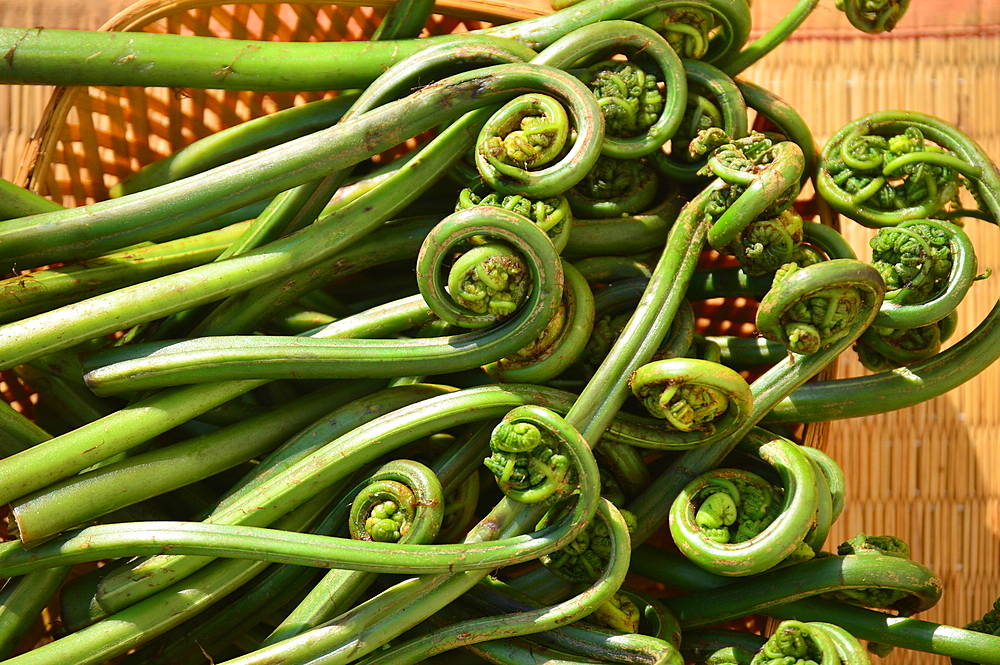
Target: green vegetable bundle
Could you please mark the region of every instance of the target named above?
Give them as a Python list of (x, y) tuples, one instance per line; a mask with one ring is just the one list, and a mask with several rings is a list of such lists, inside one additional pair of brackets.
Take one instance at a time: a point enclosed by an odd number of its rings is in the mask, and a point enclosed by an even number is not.
[[(974, 376), (1000, 357), (996, 308), (971, 334), (944, 350), (958, 304), (981, 276), (962, 220), (998, 220), (1000, 172), (978, 146), (946, 121), (913, 112), (881, 112), (851, 122), (820, 150), (795, 110), (739, 73), (783, 42), (818, 4), (800, 0), (786, 18), (752, 43), (748, 0), (584, 0), (539, 18), (443, 37), (419, 37), (432, 3), (399, 0), (368, 42), (255, 43), (136, 32), (122, 61), (119, 34), (0, 28), (0, 82), (269, 90), (337, 90), (338, 95), (215, 134), (119, 183), (113, 199), (67, 209), (4, 181), (0, 186), (0, 365), (40, 395), (37, 423), (0, 404), (0, 501), (10, 505), (10, 541), (0, 545), (0, 650), (13, 664), (98, 663), (397, 663), (766, 662), (856, 665), (893, 646), (1000, 665), (1000, 639), (982, 620), (966, 631), (909, 618), (937, 603), (942, 584), (898, 538), (862, 535), (836, 548), (826, 542), (848, 482), (834, 459), (791, 438), (787, 425), (871, 414), (927, 400)], [(722, 295), (755, 300), (757, 340), (705, 335), (694, 311), (699, 302)], [(908, 2), (845, 2), (841, 8), (854, 26), (874, 34), (894, 27)], [(55, 641), (15, 655), (19, 640), (58, 591), (61, 630)], [(875, 374), (859, 379), (810, 381), (852, 345)], [(867, 263), (838, 234), (839, 215), (879, 229)], [(770, 637), (708, 627), (761, 614), (786, 619)], [(625, 582), (629, 572), (684, 593), (658, 598)], [(708, 250), (730, 258), (726, 268), (698, 269)], [(816, 185), (815, 216), (799, 195), (807, 180)], [(670, 539), (675, 552), (646, 543), (653, 535)], [(102, 564), (66, 582), (77, 565)]]

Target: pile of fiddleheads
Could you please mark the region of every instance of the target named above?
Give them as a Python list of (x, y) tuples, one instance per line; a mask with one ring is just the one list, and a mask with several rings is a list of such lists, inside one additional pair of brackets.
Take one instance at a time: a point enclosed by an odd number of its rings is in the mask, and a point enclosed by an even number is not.
[[(831, 551), (826, 539), (844, 504), (845, 476), (831, 457), (797, 442), (782, 425), (861, 415), (927, 400), (979, 372), (1000, 356), (996, 312), (950, 349), (955, 308), (981, 276), (962, 218), (998, 219), (1000, 174), (978, 147), (947, 122), (913, 113), (879, 113), (848, 124), (820, 152), (795, 109), (738, 74), (787, 38), (818, 3), (805, 0), (753, 43), (747, 0), (583, 0), (538, 18), (460, 34), (418, 39), (432, 3), (399, 0), (369, 42), (240, 44), (240, 66), (220, 80), (212, 63), (234, 60), (228, 40), (136, 33), (125, 68), (100, 57), (115, 35), (0, 28), (0, 82), (340, 92), (335, 98), (272, 114), (205, 138), (120, 182), (109, 199), (69, 210), (11, 183), (0, 182), (0, 368), (38, 393), (37, 422), (0, 403), (0, 498), (9, 505), (9, 541), (0, 545), (0, 652), (12, 665), (223, 662), (229, 665), (454, 662), (527, 663), (635, 662), (859, 665), (869, 661), (858, 640), (923, 650), (977, 663), (1000, 664), (996, 614), (931, 640), (923, 622), (890, 623), (931, 607), (941, 595), (940, 580), (892, 536), (859, 536)], [(695, 305), (725, 295), (757, 302), (753, 338), (710, 335)], [(866, 33), (891, 30), (907, 2), (845, 0), (837, 5)], [(808, 382), (853, 345), (872, 369), (907, 368), (860, 379)], [(60, 638), (15, 656), (18, 643), (58, 591)], [(859, 259), (836, 230), (839, 214), (877, 228), (870, 264)], [(785, 618), (771, 637), (703, 627), (755, 614)], [(626, 585), (629, 572), (684, 593), (654, 594)], [(821, 197), (811, 209), (798, 199), (809, 180)], [(644, 544), (653, 534), (672, 540), (678, 554)], [(698, 266), (707, 251), (730, 257), (726, 266)], [(958, 203), (970, 191), (975, 210)]]

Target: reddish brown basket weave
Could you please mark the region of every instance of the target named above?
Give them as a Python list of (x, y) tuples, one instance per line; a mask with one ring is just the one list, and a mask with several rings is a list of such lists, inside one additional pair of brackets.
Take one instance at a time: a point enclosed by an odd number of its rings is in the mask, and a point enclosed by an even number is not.
[[(121, 87), (68, 87), (55, 90), (41, 123), (28, 148), (18, 176), (18, 183), (70, 207), (107, 199), (111, 187), (126, 175), (211, 133), (269, 113), (333, 95), (321, 92), (257, 92)], [(110, 31), (140, 31), (268, 41), (342, 41), (366, 39), (378, 25), (391, 1), (368, 0), (362, 3), (214, 3), (201, 0), (143, 1), (119, 14), (101, 28)], [(524, 6), (474, 0), (438, 3), (443, 13), (433, 15), (424, 32), (428, 35), (462, 32), (538, 15), (543, 12)]]

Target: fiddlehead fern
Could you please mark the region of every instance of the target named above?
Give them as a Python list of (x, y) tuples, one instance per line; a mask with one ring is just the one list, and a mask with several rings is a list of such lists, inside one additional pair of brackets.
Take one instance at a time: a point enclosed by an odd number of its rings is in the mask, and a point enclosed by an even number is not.
[[(564, 547), (541, 557), (542, 563), (555, 575), (565, 580), (573, 582), (594, 582), (606, 568), (611, 555), (614, 542), (611, 536), (608, 524), (600, 517), (593, 521), (570, 543)], [(541, 529), (564, 518), (571, 506), (560, 504), (550, 509), (536, 527)], [(621, 511), (621, 515), (630, 530), (634, 524), (634, 518), (626, 511)]]
[(642, 18), (642, 23), (652, 28), (662, 35), (680, 57), (688, 59), (702, 59), (708, 51), (711, 31), (716, 27), (716, 19), (710, 11), (697, 7), (666, 7), (652, 11)]
[(503, 320), (515, 312), (523, 303), (530, 288), (528, 268), (519, 254), (508, 246), (496, 243), (473, 247), (459, 257), (453, 265), (448, 276), (449, 293), (457, 305), (480, 315), (492, 315), (498, 320)]
[(789, 264), (776, 273), (774, 284), (762, 301), (756, 318), (758, 330), (765, 338), (780, 342), (795, 354), (811, 354), (844, 336), (856, 318), (871, 310), (878, 299), (876, 294), (868, 285), (881, 280), (874, 268), (859, 261), (848, 259), (837, 259), (800, 269), (794, 264)]
[(778, 471), (785, 489), (771, 488), (768, 483), (755, 474), (735, 469), (716, 469), (700, 475), (683, 489), (671, 506), (669, 524), (672, 537), (684, 556), (703, 569), (725, 576), (753, 575), (773, 567), (800, 549), (815, 519), (819, 503), (814, 466), (795, 444), (778, 436), (759, 431), (758, 455)]
[(802, 240), (803, 219), (790, 207), (774, 217), (753, 220), (740, 234), (738, 240), (727, 247), (726, 252), (735, 256), (746, 274), (753, 276), (761, 275), (771, 272), (792, 261), (795, 252)]
[(499, 487), (508, 498), (526, 504), (550, 504), (573, 492), (577, 485), (577, 471), (574, 467), (571, 456), (565, 451), (567, 432), (571, 427), (561, 418), (540, 407), (524, 406), (511, 411), (494, 430), (490, 440), (491, 455), (483, 463), (495, 476)]
[(926, 300), (938, 290), (942, 282), (951, 273), (952, 261), (949, 238), (945, 228), (936, 223), (908, 222), (895, 227), (880, 229), (870, 241), (872, 252), (872, 263), (882, 276), (887, 288), (886, 298), (903, 303)]
[[(653, 153), (653, 161), (658, 170), (670, 179), (685, 182), (699, 181), (703, 176), (699, 171), (706, 165), (707, 153), (717, 146), (706, 144), (703, 133), (707, 132), (712, 141), (724, 136), (734, 139), (746, 138), (748, 132), (747, 105), (736, 83), (718, 68), (698, 60), (685, 60), (684, 67), (688, 85), (688, 92), (685, 109), (677, 130), (670, 138), (670, 155), (661, 150)], [(727, 138), (719, 140), (718, 144), (729, 142)]]
[[(1000, 597), (993, 604), (992, 609), (986, 612), (981, 619), (971, 622), (964, 627), (967, 630), (983, 634), (1000, 636)], [(952, 665), (975, 665), (969, 661), (953, 657), (951, 660)]]
[(835, 7), (846, 14), (848, 19), (854, 27), (863, 32), (870, 34), (876, 34), (893, 30), (908, 8), (910, 0), (836, 0)]
[(461, 210), (476, 206), (487, 206), (498, 207), (515, 212), (529, 219), (549, 236), (557, 250), (561, 251), (567, 243), (572, 223), (572, 213), (566, 196), (560, 195), (544, 199), (535, 199), (519, 195), (506, 195), (493, 191), (484, 191), (489, 188), (466, 188), (461, 191), (455, 210)]
[[(675, 132), (679, 123), (687, 89), (683, 66), (677, 54), (657, 32), (634, 21), (612, 20), (595, 22), (567, 35), (544, 50), (534, 61), (566, 69), (591, 64), (582, 77), (593, 89), (610, 129), (606, 134), (600, 149), (603, 154), (618, 158), (637, 158), (656, 152)], [(609, 59), (616, 54), (626, 55), (627, 60)], [(659, 89), (659, 79), (663, 84), (663, 93)]]
[(626, 633), (638, 633), (641, 617), (640, 608), (625, 594), (620, 591), (614, 594), (589, 617), (591, 621), (619, 632)]
[(658, 173), (644, 159), (620, 159), (602, 155), (582, 181), (565, 193), (575, 216), (583, 218), (609, 218), (635, 214), (647, 210), (657, 197), (659, 186)]
[(872, 123), (857, 121), (844, 127), (831, 138), (822, 150), (816, 183), (818, 193), (840, 213), (866, 226), (874, 228), (896, 225), (903, 221), (933, 217), (955, 199), (960, 183), (960, 176), (976, 177), (979, 171), (939, 146), (927, 143), (924, 132), (915, 122), (900, 130), (897, 123), (877, 127)]
[(882, 372), (919, 362), (932, 357), (940, 351), (943, 338), (941, 325), (940, 321), (916, 328), (894, 329), (871, 327), (864, 332), (854, 347), (862, 364), (868, 369), (874, 372)]
[(432, 471), (424, 465), (410, 460), (397, 460), (387, 464), (369, 478), (369, 482), (355, 497), (352, 505), (348, 525), (353, 539), (382, 542), (432, 542), (441, 526), (443, 515), (443, 494), (440, 483)]
[[(859, 532), (855, 537), (839, 545), (837, 551), (838, 555), (888, 556), (906, 559), (910, 559), (910, 548), (906, 542), (896, 536), (871, 536)], [(898, 603), (908, 601), (909, 595), (906, 590), (872, 587), (866, 588), (841, 589), (831, 594), (832, 597), (861, 605), (869, 608), (890, 609), (896, 608)]]
[(963, 229), (949, 222), (929, 219), (904, 222), (894, 227), (880, 229), (870, 242), (873, 252), (873, 264), (882, 275), (887, 287), (886, 297), (873, 324), (879, 328), (900, 329), (924, 327), (943, 319), (955, 310), (977, 278), (977, 261), (973, 244)]
[[(791, 206), (799, 190), (799, 180), (804, 164), (803, 153), (797, 145), (788, 141), (783, 141), (776, 144), (762, 134), (755, 133), (745, 138), (726, 142), (713, 149), (706, 166), (702, 171), (719, 179), (725, 184), (715, 192), (706, 212), (712, 223), (708, 233), (708, 240), (712, 247), (720, 251), (734, 242), (751, 222), (758, 218), (775, 216)], [(717, 145), (713, 139), (709, 145)]]
[(493, 189), (505, 194), (518, 194), (539, 198), (553, 197), (579, 181), (597, 158), (604, 128), (596, 102), (592, 97), (584, 111), (586, 120), (573, 116), (576, 131), (591, 135), (578, 138), (564, 155), (570, 128), (570, 119), (561, 103), (550, 95), (524, 94), (508, 102), (490, 118), (480, 132), (474, 157), (479, 174)]
[[(521, 278), (545, 265), (556, 270), (558, 283), (562, 282), (561, 264), (549, 239), (542, 230), (520, 215), (502, 208), (477, 206), (453, 213), (429, 233), (421, 247), (417, 262), (418, 285), (426, 302), (441, 319), (462, 327), (473, 328), (487, 327), (512, 313), (518, 306), (517, 298), (527, 295), (531, 307), (536, 307), (538, 295), (552, 286), (540, 284), (530, 285)], [(457, 261), (451, 268), (447, 291), (441, 279), (442, 266), (451, 253), (471, 239), (478, 242), (485, 237), (517, 247), (519, 255), (515, 261), (509, 248), (503, 248), (500, 259), (490, 259), (491, 250), (498, 242), (472, 247), (476, 254), (497, 266), (495, 273), (473, 261)], [(469, 278), (461, 277), (457, 265), (470, 265)], [(457, 304), (453, 298), (458, 294), (466, 294)], [(545, 320), (551, 317), (551, 307), (546, 309)], [(522, 285), (515, 291), (511, 290), (516, 284)], [(513, 285), (510, 276), (518, 277)], [(468, 305), (459, 304), (467, 300)]]
[[(809, 664), (828, 665), (839, 665), (842, 661), (837, 645), (827, 628), (823, 624), (806, 623), (788, 620), (781, 623), (753, 659), (750, 665), (805, 665)], [(844, 657), (843, 662), (855, 664), (859, 661)], [(860, 646), (855, 639), (857, 653), (864, 654)]]
[(483, 367), (486, 373), (496, 380), (503, 382), (520, 382), (543, 383), (559, 375), (576, 361), (585, 351), (594, 323), (594, 296), (585, 279), (572, 265), (563, 261), (563, 271), (565, 282), (561, 301), (552, 319), (543, 331), (534, 341), (516, 353)]
[(632, 62), (619, 60), (605, 60), (590, 66), (587, 70), (584, 79), (596, 96), (605, 118), (606, 135), (619, 138), (629, 138), (637, 136), (649, 129), (659, 118), (665, 104), (656, 77), (649, 74)]
[(504, 172), (504, 167), (517, 166), (526, 169), (542, 167), (557, 158), (564, 147), (569, 134), (569, 120), (566, 111), (558, 101), (547, 95), (530, 94), (521, 96), (501, 109), (491, 120), (481, 134), (477, 150), (477, 165), (483, 159), (494, 168)]
[(750, 411), (752, 400), (748, 384), (737, 372), (717, 363), (704, 360), (675, 358), (646, 364), (635, 371), (630, 382), (632, 391), (653, 417), (665, 419), (667, 426), (686, 433), (699, 430), (705, 433), (705, 442), (711, 442), (738, 426)]

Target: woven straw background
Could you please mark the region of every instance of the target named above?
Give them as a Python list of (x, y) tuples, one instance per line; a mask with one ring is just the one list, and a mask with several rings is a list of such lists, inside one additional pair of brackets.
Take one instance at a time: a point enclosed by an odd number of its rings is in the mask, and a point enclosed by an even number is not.
[[(981, 616), (1000, 594), (1000, 412), (1000, 368), (995, 365), (974, 380), (947, 394), (907, 410), (832, 423), (825, 448), (841, 465), (848, 481), (846, 508), (830, 534), (831, 543), (841, 542), (859, 532), (897, 535), (910, 542), (914, 559), (934, 569), (943, 579), (945, 591), (940, 602), (920, 618), (960, 626)], [(868, 113), (896, 108), (930, 113), (954, 123), (978, 142), (995, 160), (1000, 159), (1000, 3), (993, 0), (917, 0), (890, 38), (859, 36), (832, 8), (832, 2), (824, 2), (795, 36), (745, 75), (789, 101), (803, 116), (821, 146), (843, 123)], [(971, 219), (967, 227), (975, 243), (981, 271), (992, 268), (995, 277), (976, 283), (960, 311), (960, 327), (953, 339), (958, 339), (977, 324), (1000, 297), (1000, 228)], [(756, 2), (755, 25), (770, 26), (790, 2)], [(870, 257), (866, 244), (871, 232), (844, 219), (844, 232), (862, 258)], [(948, 659), (898, 650), (884, 663), (945, 663)], [(865, 373), (852, 351), (840, 358), (839, 376), (856, 376)]]
[[(995, 442), (1000, 429), (1000, 368), (994, 366), (975, 380), (949, 394), (904, 411), (829, 424), (825, 447), (842, 465), (848, 480), (847, 507), (830, 537), (833, 544), (862, 531), (875, 534), (892, 533), (910, 541), (915, 559), (933, 568), (944, 579), (946, 592), (940, 604), (920, 617), (960, 626), (980, 616), (1000, 593), (1000, 453)], [(821, 6), (793, 39), (748, 72), (747, 77), (781, 95), (802, 113), (821, 145), (841, 124), (868, 112), (898, 108), (927, 112), (954, 122), (1000, 160), (1000, 3), (995, 0), (915, 0), (909, 14), (890, 36), (860, 37), (832, 7), (834, 0), (821, 0)], [(129, 3), (125, 0), (1, 0), (0, 26), (94, 29)], [(24, 146), (40, 119), (50, 91), (40, 87), (0, 86), (0, 177), (15, 179)], [(977, 284), (961, 311), (962, 318), (956, 339), (971, 329), (1000, 297), (1000, 274)], [(968, 227), (979, 252), (981, 270), (1000, 271), (1000, 241), (997, 228), (973, 220)], [(766, 27), (794, 4), (792, 0), (756, 0), (755, 25)], [(944, 658), (898, 651), (885, 663), (945, 663)], [(863, 257), (869, 232), (847, 224), (845, 233)], [(849, 352), (840, 360), (841, 377), (865, 373)], [(545, 0), (518, 0), (519, 5), (545, 6)]]

